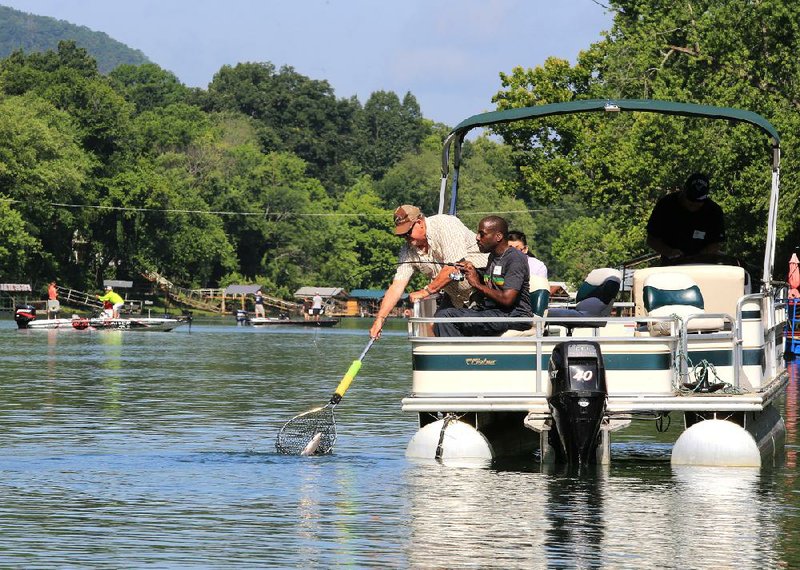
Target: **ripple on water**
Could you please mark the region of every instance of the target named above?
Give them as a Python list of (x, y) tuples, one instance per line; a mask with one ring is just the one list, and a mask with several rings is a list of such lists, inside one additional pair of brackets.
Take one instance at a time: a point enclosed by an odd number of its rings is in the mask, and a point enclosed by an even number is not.
[[(360, 374), (335, 412), (340, 434), (333, 455), (308, 458), (275, 454), (273, 445), (279, 428), (293, 415), (326, 402), (341, 376), (366, 343), (366, 327), (320, 330), (276, 330), (202, 324), (164, 334), (17, 331), (0, 322), (0, 513), (0, 532), (5, 539), (1, 559), (10, 566), (103, 567), (137, 566), (362, 567), (467, 567), (588, 568), (792, 566), (798, 564), (797, 479), (793, 466), (772, 471), (730, 470), (681, 471), (668, 466), (669, 448), (678, 431), (658, 434), (651, 423), (615, 434), (612, 465), (584, 470), (544, 469), (531, 458), (477, 469), (408, 462), (404, 456), (405, 445), (417, 427), (416, 417), (400, 412), (400, 401), (409, 391), (410, 351), (402, 329), (388, 334), (370, 351)], [(792, 432), (788, 449), (795, 458), (798, 444)]]

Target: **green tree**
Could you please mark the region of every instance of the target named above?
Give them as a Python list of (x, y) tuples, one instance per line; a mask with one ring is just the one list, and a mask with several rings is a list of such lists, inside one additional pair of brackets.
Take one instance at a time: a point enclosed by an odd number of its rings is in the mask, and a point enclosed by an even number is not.
[(30, 278), (31, 260), (35, 257), (40, 256), (42, 252), (41, 242), (32, 236), (25, 230), (26, 222), (20, 213), (14, 209), (5, 198), (0, 198), (0, 280), (14, 282), (20, 281), (24, 282)]
[(430, 135), (423, 142), (418, 151), (408, 152), (389, 169), (381, 180), (376, 182), (376, 189), (384, 204), (393, 209), (402, 204), (410, 204), (418, 206), (425, 214), (429, 215), (437, 212), (439, 204), (439, 193), (441, 177), (441, 147), (442, 139), (437, 135)]
[(209, 133), (212, 128), (212, 124), (208, 115), (199, 108), (182, 103), (175, 103), (168, 106), (145, 111), (136, 117), (132, 125), (132, 130), (137, 140), (137, 148), (141, 154), (161, 154), (166, 152), (187, 151), (191, 145)]
[(341, 179), (343, 174), (336, 166), (352, 156), (357, 143), (353, 126), (356, 114), (360, 109), (357, 99), (337, 99), (328, 81), (313, 80), (298, 73), (291, 67), (286, 66), (277, 71), (272, 63), (241, 63), (234, 66), (223, 66), (213, 79), (208, 89), (208, 103), (211, 110), (236, 110), (254, 119), (258, 125), (263, 151), (291, 151), (309, 164), (309, 175), (330, 181)]
[[(764, 114), (784, 134), (783, 149), (788, 157), (796, 146), (798, 66), (793, 55), (798, 43), (799, 6), (782, 0), (755, 3), (699, 1), (672, 3), (611, 1), (615, 22), (607, 37), (581, 54), (576, 65), (552, 59), (534, 70), (515, 69), (502, 77), (503, 89), (494, 97), (500, 109), (586, 98), (651, 98), (745, 108)], [(573, 195), (582, 210), (593, 213), (607, 231), (644, 237), (644, 224), (658, 196), (680, 185), (688, 174), (699, 169), (711, 175), (715, 198), (722, 204), (731, 233), (726, 250), (758, 267), (763, 249), (770, 174), (765, 137), (750, 126), (643, 114), (610, 116), (593, 114), (511, 124), (498, 127), (497, 131), (512, 148), (514, 161), (519, 173), (520, 193), (530, 204), (535, 200), (550, 202)], [(797, 186), (791, 161), (785, 165), (782, 204), (789, 210), (788, 223), (779, 224), (779, 236), (785, 238), (796, 225)], [(643, 252), (645, 243), (624, 240), (631, 256)]]
[(365, 172), (376, 179), (380, 179), (386, 171), (405, 154), (416, 150), (427, 132), (426, 125), (421, 115), (419, 106), (412, 93), (407, 93), (402, 102), (394, 92), (379, 91), (372, 94), (365, 104), (358, 123), (363, 137), (361, 156), (361, 164)]
[(135, 167), (124, 170), (106, 181), (105, 196), (100, 202), (106, 209), (95, 225), (94, 240), (103, 246), (96, 249), (97, 270), (106, 277), (135, 278), (143, 271), (155, 269), (181, 284), (199, 286), (219, 279), (237, 266), (233, 248), (226, 236), (220, 219), (208, 211), (208, 206), (183, 170), (164, 166), (147, 160), (139, 160)]
[[(87, 195), (86, 188), (90, 170), (95, 164), (80, 146), (75, 136), (75, 125), (69, 116), (35, 95), (0, 98), (0, 198), (6, 211), (14, 211), (3, 224), (6, 229), (15, 227), (19, 235), (8, 241), (9, 252), (15, 252), (19, 266), (14, 268), (18, 275), (28, 275), (34, 279), (51, 277), (62, 272), (69, 273), (73, 257), (71, 245), (74, 233), (85, 226), (87, 219), (85, 212), (78, 208), (55, 207), (54, 203), (81, 205), (91, 196)], [(22, 257), (22, 251), (30, 254)]]
[(336, 212), (338, 216), (334, 225), (335, 252), (329, 256), (322, 268), (322, 273), (327, 283), (340, 284), (348, 288), (384, 288), (388, 286), (396, 269), (397, 253), (402, 242), (393, 234), (392, 209), (386, 209), (377, 194), (370, 178), (364, 176), (341, 198)]
[(84, 49), (77, 47), (74, 42), (61, 41), (56, 52), (34, 53), (27, 56), (18, 51), (0, 63), (0, 90), (7, 95), (19, 95), (31, 92), (49, 101), (58, 108), (69, 113), (78, 125), (79, 135), (86, 149), (102, 158), (108, 157), (125, 145), (132, 106), (111, 88), (107, 79), (99, 74), (95, 62)]
[(147, 63), (140, 65), (123, 64), (109, 73), (111, 86), (129, 102), (134, 104), (137, 113), (184, 102), (189, 98), (189, 89), (182, 84), (174, 74), (152, 63)]

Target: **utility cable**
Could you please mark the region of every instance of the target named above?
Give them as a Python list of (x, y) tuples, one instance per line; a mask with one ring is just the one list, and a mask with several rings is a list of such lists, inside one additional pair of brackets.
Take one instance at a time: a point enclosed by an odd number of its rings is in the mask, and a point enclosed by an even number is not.
[[(206, 214), (224, 216), (254, 216), (284, 218), (289, 217), (378, 217), (383, 218), (386, 214), (382, 212), (373, 214), (356, 212), (352, 213), (338, 212), (315, 213), (311, 212), (289, 212), (209, 210), (166, 208), (152, 208), (87, 204), (77, 204), (54, 202), (35, 202), (39, 204), (58, 208), (107, 210), (124, 212), (198, 214)], [(537, 209), (529, 209), (498, 211), (463, 211), (458, 213), (473, 215), (489, 215), (544, 212), (574, 210), (574, 208), (541, 208)], [(12, 204), (31, 204), (31, 201), (8, 198), (0, 198), (0, 202)]]

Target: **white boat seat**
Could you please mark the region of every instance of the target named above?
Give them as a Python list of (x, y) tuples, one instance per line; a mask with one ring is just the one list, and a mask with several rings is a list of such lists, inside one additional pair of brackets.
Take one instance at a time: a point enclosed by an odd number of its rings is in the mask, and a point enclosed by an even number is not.
[(704, 308), (707, 313), (726, 313), (732, 315), (736, 313), (737, 303), (741, 296), (749, 292), (746, 288), (747, 280), (746, 272), (742, 267), (719, 265), (681, 265), (683, 266), (655, 267), (636, 270), (633, 275), (632, 297), (636, 316), (643, 316), (647, 314), (643, 302), (643, 284), (652, 275), (663, 273), (673, 274), (678, 273), (689, 276), (699, 287), (704, 299)]
[[(579, 288), (576, 297), (576, 304), (574, 308), (553, 308), (548, 313), (548, 317), (608, 317), (611, 313), (614, 301), (620, 289), (622, 280), (622, 272), (612, 268), (601, 268), (591, 271)], [(605, 321), (588, 321), (563, 322), (556, 325), (567, 327), (567, 336), (571, 335), (572, 328), (596, 328), (605, 326)]]
[[(663, 272), (649, 275), (643, 284), (643, 301), (647, 316), (658, 317), (666, 317), (675, 315), (682, 319), (692, 315), (700, 315), (705, 313), (703, 296), (697, 283), (686, 274)], [(715, 317), (707, 318), (694, 318), (688, 321), (687, 326), (688, 332), (708, 332), (719, 331), (724, 328), (724, 319)], [(658, 336), (674, 334), (672, 322), (648, 322), (648, 329), (651, 335)]]

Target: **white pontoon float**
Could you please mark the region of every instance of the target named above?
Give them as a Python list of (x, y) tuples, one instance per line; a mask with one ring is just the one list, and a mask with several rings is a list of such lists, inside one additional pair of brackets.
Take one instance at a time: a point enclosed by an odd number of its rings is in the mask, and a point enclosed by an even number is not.
[(760, 466), (781, 458), (786, 428), (775, 405), (788, 381), (783, 358), (783, 334), (786, 317), (784, 284), (773, 281), (779, 187), (780, 145), (778, 132), (762, 117), (749, 111), (651, 100), (594, 100), (554, 104), (480, 114), (465, 120), (450, 133), (444, 144), (439, 213), (444, 211), (452, 150), (449, 213), (455, 215), (462, 142), (470, 129), (526, 119), (587, 112), (650, 112), (750, 123), (771, 139), (772, 177), (761, 289), (751, 293), (749, 276), (742, 267), (711, 262), (640, 269), (633, 273), (632, 316), (602, 316), (589, 319), (541, 317), (530, 319), (531, 329), (515, 336), (438, 338), (430, 332), (436, 305), (431, 297), (416, 304), (409, 326), (413, 362), (412, 391), (402, 402), (402, 410), (419, 414), (420, 428), (406, 448), (409, 458), (486, 461), (501, 457), (532, 454), (538, 449), (542, 462), (605, 463), (611, 461), (611, 434), (638, 419), (663, 420), (669, 413), (683, 413), (683, 431), (672, 448), (672, 464)]

